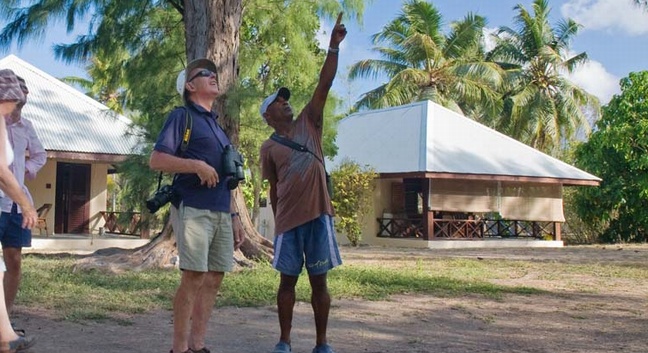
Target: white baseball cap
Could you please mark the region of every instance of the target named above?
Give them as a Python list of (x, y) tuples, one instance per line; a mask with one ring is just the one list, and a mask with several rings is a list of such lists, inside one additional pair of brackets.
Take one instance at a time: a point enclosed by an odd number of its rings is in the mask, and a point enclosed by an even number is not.
[(277, 91), (265, 98), (261, 105), (260, 110), (261, 117), (265, 120), (264, 114), (267, 110), (267, 108), (278, 98), (276, 97), (281, 97), (285, 99), (285, 100), (289, 100), (289, 99), (291, 95), (290, 91), (286, 87), (282, 87), (277, 90)]
[(184, 93), (187, 75), (196, 68), (205, 68), (215, 73), (218, 70), (214, 62), (210, 60), (205, 58), (197, 59), (190, 62), (184, 70), (180, 71), (176, 80), (176, 89), (178, 93), (182, 96), (184, 96)]

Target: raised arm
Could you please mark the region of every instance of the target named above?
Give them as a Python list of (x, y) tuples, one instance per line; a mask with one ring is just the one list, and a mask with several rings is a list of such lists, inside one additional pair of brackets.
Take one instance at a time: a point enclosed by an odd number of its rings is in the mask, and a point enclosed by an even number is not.
[(310, 115), (315, 121), (315, 125), (319, 127), (321, 126), (323, 117), (323, 112), (327, 97), (337, 71), (338, 66), (339, 46), (344, 39), (347, 33), (345, 26), (341, 22), (343, 13), (340, 12), (334, 27), (332, 31), (330, 40), (329, 47), (325, 61), (321, 71), (319, 81), (310, 103), (311, 114)]

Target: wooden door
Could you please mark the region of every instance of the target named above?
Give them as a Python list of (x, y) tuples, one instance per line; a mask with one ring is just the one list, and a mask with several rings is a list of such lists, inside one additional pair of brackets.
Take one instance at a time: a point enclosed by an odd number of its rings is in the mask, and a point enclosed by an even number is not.
[(89, 233), (89, 213), (91, 165), (87, 164), (81, 164), (65, 163), (59, 162), (57, 165), (56, 190), (55, 232), (60, 234), (63, 233), (71, 233), (78, 234)]

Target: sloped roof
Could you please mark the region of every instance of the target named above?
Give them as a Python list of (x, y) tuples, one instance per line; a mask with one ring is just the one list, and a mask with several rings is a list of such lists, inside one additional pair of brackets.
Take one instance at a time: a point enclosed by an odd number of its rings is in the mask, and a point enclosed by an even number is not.
[(333, 161), (333, 165), (338, 165), (344, 158), (348, 158), (362, 165), (370, 165), (379, 173), (434, 173), (451, 174), (455, 177), (461, 175), (499, 176), (559, 179), (565, 184), (582, 184), (597, 185), (602, 179), (543, 153), (531, 147), (459, 114), (430, 101), (423, 101), (416, 103), (384, 109), (352, 114), (339, 122), (336, 143), (338, 147), (338, 154)]
[(0, 60), (0, 68), (7, 68), (12, 70), (18, 75), (25, 79), (29, 90), (28, 101), (23, 110), (23, 116), (31, 121), (44, 147), (48, 152), (53, 151), (96, 154), (123, 155), (134, 154), (134, 149), (138, 142), (135, 137), (126, 135), (130, 123), (129, 119), (112, 111), (107, 107), (52, 76), (13, 55), (10, 55)]

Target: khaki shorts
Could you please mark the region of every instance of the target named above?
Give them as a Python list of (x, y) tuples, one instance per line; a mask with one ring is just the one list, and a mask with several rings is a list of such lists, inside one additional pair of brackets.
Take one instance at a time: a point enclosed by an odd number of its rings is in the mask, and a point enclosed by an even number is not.
[(187, 207), (180, 203), (179, 210), (172, 206), (170, 216), (178, 248), (179, 262), (180, 269), (201, 272), (211, 271), (216, 272), (230, 272), (233, 267), (233, 234), (231, 217), (229, 212), (218, 212)]

